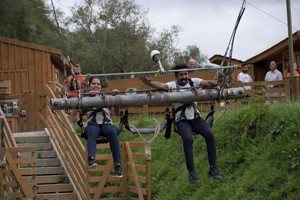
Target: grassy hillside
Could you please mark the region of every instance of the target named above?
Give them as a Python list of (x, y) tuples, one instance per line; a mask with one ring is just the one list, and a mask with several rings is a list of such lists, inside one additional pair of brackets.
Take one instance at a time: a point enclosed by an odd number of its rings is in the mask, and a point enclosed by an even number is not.
[[(173, 133), (171, 139), (167, 140), (163, 137), (163, 133), (158, 137), (152, 145), (152, 197), (156, 200), (186, 200), (184, 199), (195, 200), (203, 199), (210, 200), (224, 199), (239, 200), (268, 199), (273, 200), (292, 199), (290, 200), (299, 199), (300, 187), (300, 103), (288, 103), (290, 104), (246, 106), (236, 109), (229, 110), (218, 122), (214, 124), (213, 128), (217, 141), (217, 147), (218, 165), (223, 175), (224, 179), (220, 181), (214, 180), (207, 176), (208, 168), (208, 164), (205, 144), (204, 139), (200, 136), (194, 136), (194, 151), (196, 170), (201, 181), (200, 185), (193, 185), (189, 183), (183, 152), (182, 142), (178, 134)], [(150, 119), (140, 119), (130, 123), (138, 127), (148, 127), (155, 123)], [(141, 141), (140, 136), (123, 133), (120, 140), (134, 141)]]

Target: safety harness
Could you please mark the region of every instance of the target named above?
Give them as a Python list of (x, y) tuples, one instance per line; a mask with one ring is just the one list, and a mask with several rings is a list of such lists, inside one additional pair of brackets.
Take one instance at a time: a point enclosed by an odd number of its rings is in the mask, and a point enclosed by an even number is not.
[[(173, 117), (175, 120), (175, 116), (177, 112), (181, 112), (179, 116), (179, 120), (177, 121), (181, 120), (185, 120), (186, 118), (185, 112), (187, 108), (188, 108), (192, 107), (194, 111), (194, 118), (199, 117), (200, 117), (199, 113), (197, 111), (195, 102), (188, 102), (184, 103), (184, 104), (180, 106), (175, 109), (173, 109)], [(191, 78), (188, 78), (188, 81), (190, 85), (192, 91), (194, 91), (195, 90), (194, 83)], [(176, 81), (176, 91), (179, 92), (180, 92), (180, 87), (178, 83), (178, 81)]]

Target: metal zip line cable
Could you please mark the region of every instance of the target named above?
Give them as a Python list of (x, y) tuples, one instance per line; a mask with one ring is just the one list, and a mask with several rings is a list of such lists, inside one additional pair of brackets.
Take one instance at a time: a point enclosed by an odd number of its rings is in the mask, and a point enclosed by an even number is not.
[[(246, 1), (247, 4), (253, 7), (267, 15), (278, 21), (287, 26), (289, 25), (285, 22), (277, 18), (269, 13), (265, 11), (260, 8), (259, 8), (248, 1)], [(299, 30), (293, 27), (292, 28), (292, 29), (296, 31)]]

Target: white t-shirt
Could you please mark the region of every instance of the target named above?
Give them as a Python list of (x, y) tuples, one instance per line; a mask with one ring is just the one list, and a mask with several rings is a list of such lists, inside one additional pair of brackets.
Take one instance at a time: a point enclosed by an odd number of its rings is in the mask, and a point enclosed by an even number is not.
[[(242, 72), (239, 73), (237, 78), (239, 82), (246, 83), (252, 82), (252, 79), (250, 75), (246, 73)], [(244, 89), (247, 90), (251, 90), (251, 86), (244, 86)]]
[[(268, 71), (265, 77), (265, 81), (279, 81), (283, 80), (283, 78), (282, 74), (279, 70), (275, 69), (274, 72), (270, 71)], [(265, 94), (269, 97), (275, 97), (280, 96), (280, 92), (273, 92), (271, 93), (267, 93)], [(273, 87), (273, 85), (268, 85), (271, 87)]]
[[(175, 81), (168, 82), (166, 83), (170, 89), (174, 91), (181, 92), (191, 91), (191, 86), (188, 81), (187, 84), (183, 86), (177, 84), (177, 80)], [(195, 118), (195, 111), (193, 107), (192, 106), (185, 108), (185, 116), (187, 120), (191, 120)], [(195, 88), (199, 86), (202, 79), (198, 78), (191, 78), (193, 82)], [(178, 111), (175, 115), (175, 123), (183, 119), (180, 117), (181, 111)], [(188, 103), (189, 102), (185, 102), (183, 103), (175, 103), (174, 106), (175, 110), (179, 107), (183, 105), (184, 103)], [(194, 102), (195, 106), (197, 105), (197, 102)], [(198, 112), (200, 111), (196, 110), (197, 113), (200, 113)]]
[(265, 77), (265, 81), (279, 81), (283, 80), (283, 78), (282, 74), (279, 70), (275, 69), (274, 72), (270, 71), (268, 71)]

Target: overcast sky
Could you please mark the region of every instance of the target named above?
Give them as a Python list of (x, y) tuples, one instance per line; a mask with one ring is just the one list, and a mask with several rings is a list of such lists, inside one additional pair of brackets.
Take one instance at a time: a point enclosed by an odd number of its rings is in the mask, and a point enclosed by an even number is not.
[[(239, 12), (242, 5), (243, 0), (151, 0), (135, 0), (144, 10), (148, 10), (148, 20), (152, 28), (155, 28), (159, 33), (164, 29), (169, 29), (173, 25), (179, 25), (182, 29), (179, 35), (179, 41), (176, 48), (184, 49), (189, 45), (197, 45), (200, 49), (202, 53), (210, 57), (216, 54), (224, 55), (232, 33)], [(245, 12), (240, 22), (235, 39), (233, 51), (233, 57), (242, 60), (246, 60), (260, 52), (264, 49), (280, 41), (288, 36), (286, 0), (247, 0)], [(291, 4), (291, 9), (293, 32), (300, 30), (300, 0), (290, 0)], [(70, 14), (70, 8), (76, 4), (80, 4), (83, 0), (53, 0), (55, 6), (63, 10), (66, 14)]]

